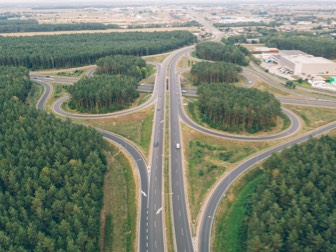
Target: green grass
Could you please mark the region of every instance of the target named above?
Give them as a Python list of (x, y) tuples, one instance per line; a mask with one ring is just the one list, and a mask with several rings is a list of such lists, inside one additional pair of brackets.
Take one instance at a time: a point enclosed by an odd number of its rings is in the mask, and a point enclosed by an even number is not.
[(251, 195), (260, 182), (263, 176), (262, 171), (259, 169), (244, 176), (242, 180), (238, 182), (238, 185), (232, 190), (231, 195), (227, 196), (221, 204), (219, 208), (220, 215), (215, 220), (215, 236), (214, 245), (212, 249), (214, 251), (218, 251), (237, 252), (246, 251), (247, 227), (245, 221), (247, 214), (247, 206), (250, 200)]
[(137, 206), (135, 183), (131, 165), (126, 156), (115, 147), (111, 147), (107, 150), (108, 170), (105, 176), (104, 185), (104, 206), (105, 218), (104, 241), (100, 244), (103, 244), (103, 251), (134, 251), (134, 247), (136, 238)]
[(283, 131), (290, 127), (291, 122), (287, 115), (286, 115), (283, 113), (281, 113), (280, 116), (281, 117), (283, 121), (283, 125), (282, 126), (281, 131)]
[(125, 123), (113, 126), (107, 126), (103, 128), (110, 131), (123, 136), (132, 141), (133, 141), (141, 146), (144, 150), (146, 154), (148, 154), (150, 146), (152, 130), (153, 119), (154, 115), (153, 113), (149, 113), (144, 119), (139, 122), (137, 121), (130, 121), (129, 123)]
[(154, 65), (150, 64), (148, 64), (147, 67), (147, 78), (155, 74), (156, 72), (156, 67)]
[(39, 99), (43, 93), (43, 87), (39, 84), (33, 82), (32, 85), (32, 87), (30, 91), (26, 100), (26, 103), (30, 106), (31, 106), (35, 107)]
[(78, 77), (82, 75), (84, 72), (84, 70), (80, 70), (79, 69), (69, 72), (64, 71), (62, 72), (58, 72), (57, 75), (58, 76), (75, 77)]
[(113, 237), (113, 226), (112, 215), (111, 213), (107, 213), (105, 219), (104, 237), (104, 246), (103, 251), (112, 251), (113, 247), (112, 245)]
[(151, 98), (152, 94), (144, 93), (140, 93), (140, 95), (139, 100), (137, 104), (138, 106), (146, 102)]
[(67, 86), (65, 85), (60, 85), (56, 84), (58, 85), (53, 85), (54, 89), (54, 94), (53, 98), (56, 99), (57, 99), (67, 93)]
[(301, 86), (307, 88), (312, 88), (311, 85), (312, 84), (310, 84), (306, 81), (302, 81), (301, 83), (297, 81), (294, 81), (294, 84), (297, 86)]
[(142, 121), (141, 126), (142, 130), (141, 131), (142, 135), (141, 133), (140, 143), (139, 143), (144, 149), (149, 150), (149, 146), (150, 144), (152, 132), (153, 118), (153, 114), (152, 114), (148, 116)]
[(203, 123), (199, 115), (200, 115), (199, 107), (199, 103), (198, 99), (192, 98), (189, 99), (188, 106), (188, 114), (191, 116), (192, 120), (201, 125), (203, 125)]
[(243, 146), (235, 149), (231, 147), (227, 147), (223, 145), (214, 144), (196, 139), (189, 141), (189, 149), (188, 182), (190, 187), (189, 196), (189, 200), (191, 207), (192, 218), (196, 217), (200, 208), (200, 204), (203, 200), (208, 191), (214, 184), (218, 178), (222, 176), (229, 166), (235, 164), (256, 152), (256, 148), (252, 146)]

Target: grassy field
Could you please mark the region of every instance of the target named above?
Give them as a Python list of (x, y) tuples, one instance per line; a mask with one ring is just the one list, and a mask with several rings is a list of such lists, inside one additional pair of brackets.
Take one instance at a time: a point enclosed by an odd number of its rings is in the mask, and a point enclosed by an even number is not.
[(266, 91), (275, 95), (282, 96), (287, 96), (292, 95), (286, 92), (273, 87), (269, 85), (262, 81), (258, 80), (253, 84), (253, 87), (258, 89), (262, 91)]
[(119, 149), (111, 145), (110, 144), (106, 153), (108, 165), (108, 169), (104, 179), (104, 204), (101, 215), (101, 240), (100, 242), (102, 251), (134, 251), (135, 240), (136, 236), (137, 211), (136, 186), (130, 162), (123, 153), (119, 151)]
[(246, 251), (245, 245), (246, 241), (246, 226), (244, 222), (246, 216), (248, 203), (251, 195), (257, 186), (261, 181), (263, 175), (262, 171), (260, 169), (251, 171), (238, 180), (229, 190), (224, 199), (220, 204), (218, 208), (213, 227), (214, 237), (212, 241), (212, 251), (218, 251), (237, 252)]
[(178, 60), (177, 69), (181, 69), (191, 67), (192, 65), (192, 61), (188, 56), (185, 56), (181, 57), (179, 61)]
[(88, 71), (92, 70), (95, 66), (96, 65), (92, 65), (88, 66), (72, 68), (60, 69), (56, 69), (40, 71), (34, 71), (33, 73), (37, 75), (42, 75), (49, 76), (47, 75), (57, 76), (76, 77), (80, 78), (86, 76)]
[(199, 212), (202, 203), (209, 190), (222, 175), (236, 166), (239, 162), (248, 157), (275, 144), (275, 142), (263, 142), (241, 141), (237, 141), (213, 137), (198, 132), (183, 124), (183, 146), (185, 146), (184, 152), (186, 175), (188, 187), (188, 195), (192, 218), (192, 220), (195, 220)]
[(31, 90), (27, 97), (26, 102), (29, 106), (35, 107), (38, 101), (43, 93), (43, 87), (39, 84), (33, 82)]
[(56, 101), (56, 100), (65, 95), (68, 94), (66, 89), (67, 85), (52, 84), (51, 87), (52, 85), (51, 93), (49, 98), (46, 103), (46, 110), (50, 112), (52, 111), (52, 106)]
[(94, 120), (88, 119), (84, 120), (76, 119), (75, 121), (83, 124), (104, 129), (115, 133), (125, 137), (130, 140), (136, 143), (143, 152), (147, 156), (149, 153), (151, 138), (153, 120), (154, 112), (154, 106), (140, 111), (136, 113), (109, 118), (96, 119)]
[(185, 72), (180, 75), (181, 77), (181, 86), (182, 88), (186, 88), (195, 87), (193, 84), (191, 72), (190, 74), (190, 71), (186, 71), (188, 72)]
[(153, 55), (149, 56), (145, 56), (142, 58), (146, 60), (146, 62), (156, 62), (160, 63), (164, 61), (164, 59), (170, 54), (168, 53), (164, 53), (166, 54)]
[(315, 107), (301, 106), (285, 105), (284, 107), (288, 108), (302, 118), (303, 122), (304, 122), (303, 127), (303, 131), (305, 132), (316, 128), (336, 120), (336, 109), (328, 108)]

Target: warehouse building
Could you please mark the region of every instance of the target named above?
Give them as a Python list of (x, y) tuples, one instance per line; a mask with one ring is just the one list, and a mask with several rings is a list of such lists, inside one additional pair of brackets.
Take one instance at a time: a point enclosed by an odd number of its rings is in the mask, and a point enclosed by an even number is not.
[(336, 63), (330, 60), (326, 59), (322, 57), (316, 57), (297, 50), (283, 50), (277, 55), (273, 56), (273, 62), (277, 63), (280, 66), (285, 68), (292, 72), (295, 75), (336, 75)]

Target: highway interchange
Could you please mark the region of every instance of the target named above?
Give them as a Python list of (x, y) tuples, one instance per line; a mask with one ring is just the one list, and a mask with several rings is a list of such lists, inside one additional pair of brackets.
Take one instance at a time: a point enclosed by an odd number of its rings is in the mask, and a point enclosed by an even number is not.
[[(60, 106), (70, 97), (62, 97), (52, 105), (52, 109), (55, 114), (68, 117), (87, 119), (103, 118), (134, 113), (155, 104), (152, 139), (149, 163), (137, 147), (126, 139), (113, 133), (101, 129), (97, 129), (105, 137), (116, 143), (127, 151), (137, 166), (141, 184), (141, 190), (138, 194), (140, 198), (138, 232), (138, 251), (167, 251), (164, 198), (164, 184), (163, 173), (165, 150), (165, 127), (169, 127), (170, 190), (169, 195), (171, 202), (172, 221), (174, 238), (174, 246), (176, 251), (210, 251), (210, 245), (211, 229), (218, 204), (232, 183), (247, 170), (274, 153), (318, 135), (336, 128), (336, 123), (331, 123), (300, 136), (290, 139), (289, 138), (300, 130), (300, 121), (296, 115), (288, 110), (282, 110), (291, 119), (291, 126), (286, 130), (277, 134), (254, 137), (230, 134), (202, 127), (190, 119), (186, 114), (183, 108), (182, 94), (179, 74), (177, 70), (177, 63), (184, 55), (188, 55), (194, 49), (193, 45), (172, 52), (162, 63), (156, 65), (157, 71), (156, 80), (152, 96), (147, 102), (135, 108), (107, 114), (92, 115), (84, 114), (73, 114), (63, 110)], [(262, 141), (284, 138), (288, 138), (286, 142), (256, 154), (252, 157), (248, 158), (228, 173), (213, 187), (204, 203), (198, 218), (196, 237), (192, 236), (186, 193), (185, 176), (183, 165), (183, 145), (181, 139), (181, 131), (180, 126), (181, 122), (196, 130), (208, 135), (241, 141), (241, 140)], [(30, 79), (42, 85), (45, 90), (37, 105), (38, 109), (43, 109), (51, 93), (52, 89), (50, 82), (59, 82), (65, 84), (73, 84), (76, 79), (66, 78), (46, 77), (32, 75)], [(292, 104), (336, 108), (335, 100), (318, 100), (303, 95), (299, 98), (278, 97), (283, 104)], [(244, 71), (251, 80), (257, 77), (276, 88), (286, 92), (301, 95), (296, 91), (292, 91), (275, 82), (274, 78), (254, 68)], [(169, 92), (169, 109), (165, 97)], [(169, 125), (166, 121), (166, 113), (169, 113)], [(212, 30), (214, 34), (219, 35), (217, 31)], [(182, 148), (176, 148), (178, 143)], [(313, 92), (324, 94), (326, 92)], [(93, 70), (89, 75), (93, 76)]]

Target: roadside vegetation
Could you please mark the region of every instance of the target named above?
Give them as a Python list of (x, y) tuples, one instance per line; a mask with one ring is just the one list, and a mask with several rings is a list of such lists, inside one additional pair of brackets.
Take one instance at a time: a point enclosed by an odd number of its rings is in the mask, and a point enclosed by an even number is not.
[(147, 156), (149, 153), (151, 138), (153, 121), (154, 113), (153, 106), (148, 108), (128, 115), (117, 116), (119, 117), (96, 119), (95, 120), (89, 119), (84, 120), (78, 119), (74, 119), (76, 122), (110, 131), (127, 138), (127, 139), (136, 143), (145, 154)]
[(239, 252), (246, 251), (246, 229), (247, 227), (245, 222), (247, 214), (247, 207), (250, 203), (252, 194), (263, 178), (263, 171), (259, 168), (254, 170), (250, 171), (233, 184), (218, 207), (213, 227), (214, 239), (211, 246), (213, 251), (218, 251)]
[(190, 32), (184, 31), (174, 31), (170, 32), (137, 32), (115, 33), (76, 34), (23, 37), (0, 37), (0, 41), (2, 48), (0, 52), (0, 65), (24, 66), (31, 69), (67, 68), (72, 67), (94, 64), (96, 60), (104, 56), (120, 54), (140, 56), (163, 53), (193, 43), (196, 39)]
[(261, 182), (253, 194), (247, 209), (247, 236), (246, 245), (249, 251), (332, 251), (336, 249), (336, 240), (334, 234), (335, 213), (334, 208), (336, 202), (334, 195), (335, 185), (332, 181), (335, 177), (335, 163), (336, 139), (326, 136), (319, 139), (312, 139), (305, 143), (293, 147), (273, 156), (267, 160), (263, 166), (265, 174)]
[(106, 161), (103, 151), (105, 144), (99, 134), (94, 130), (62, 121), (48, 114), (27, 106), (24, 103), (31, 88), (28, 70), (23, 68), (9, 67), (0, 67), (0, 134), (1, 138), (0, 159), (0, 209), (1, 213), (0, 224), (0, 251), (15, 251), (32, 250), (41, 251), (52, 250), (77, 251), (83, 249), (91, 251), (99, 251), (100, 212), (103, 200), (103, 177), (106, 170)]
[(142, 79), (147, 77), (148, 71), (146, 67), (146, 64), (145, 60), (139, 57), (128, 55), (116, 55), (112, 56), (108, 56), (98, 59), (96, 63), (97, 67), (97, 74), (121, 75), (131, 76), (138, 80), (138, 81)]
[(253, 133), (263, 130), (268, 130), (274, 126), (277, 118), (281, 112), (280, 102), (271, 94), (254, 89), (239, 88), (234, 86), (218, 84), (213, 84), (209, 85), (203, 85), (199, 86), (198, 90), (200, 106), (200, 111), (202, 116), (202, 120), (212, 127), (218, 129), (230, 131), (245, 131)]
[(72, 95), (69, 104), (70, 109), (75, 109), (80, 112), (103, 113), (111, 112), (129, 107), (132, 103), (139, 95), (137, 90), (138, 82), (135, 78), (121, 75), (112, 76), (108, 75), (97, 75), (90, 78), (84, 77), (72, 86), (69, 86), (67, 90)]
[(107, 171), (104, 178), (104, 205), (102, 210), (101, 223), (101, 251), (134, 251), (135, 242), (137, 230), (136, 231), (137, 213), (137, 204), (135, 182), (131, 165), (125, 154), (112, 145), (109, 145), (109, 147), (105, 153), (107, 160)]
[(100, 23), (83, 23), (61, 24), (41, 24), (36, 20), (32, 19), (24, 20), (12, 20), (0, 20), (0, 33), (10, 33), (31, 32), (35, 32), (58, 31), (69, 31), (92, 30), (97, 30), (116, 29), (120, 28), (118, 25), (112, 24), (105, 25)]
[(242, 68), (236, 65), (231, 63), (219, 62), (198, 62), (192, 66), (191, 72), (193, 80), (195, 85), (199, 85), (202, 83), (231, 83), (238, 82), (241, 71), (242, 73)]
[(203, 42), (196, 45), (196, 56), (201, 59), (209, 60), (214, 61), (223, 61), (228, 63), (232, 63), (240, 65), (246, 66), (248, 65), (248, 61), (246, 57), (248, 54), (248, 52), (244, 47), (235, 45), (225, 44), (214, 42)]
[(26, 103), (31, 106), (34, 107), (36, 106), (38, 101), (43, 93), (43, 87), (39, 84), (33, 82), (31, 88), (31, 89), (26, 99)]
[(188, 195), (192, 218), (195, 220), (205, 196), (220, 177), (237, 165), (241, 161), (249, 156), (270, 146), (275, 143), (269, 142), (235, 141), (226, 139), (222, 139), (205, 135), (183, 125), (183, 145), (186, 147), (184, 151), (186, 163), (186, 176), (188, 184)]
[(300, 50), (312, 55), (324, 57), (330, 59), (336, 59), (336, 41), (331, 38), (323, 38), (309, 34), (309, 36), (300, 34), (294, 34), (290, 35), (281, 33), (278, 33), (264, 38), (265, 44), (270, 47), (274, 47), (278, 48), (282, 50)]

